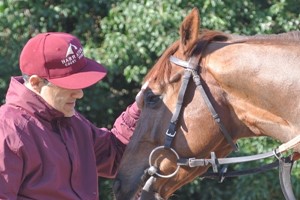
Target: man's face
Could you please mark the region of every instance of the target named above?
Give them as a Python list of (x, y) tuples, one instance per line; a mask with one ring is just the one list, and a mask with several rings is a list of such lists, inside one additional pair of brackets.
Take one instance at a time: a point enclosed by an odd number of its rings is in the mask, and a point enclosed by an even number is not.
[(69, 89), (65, 89), (51, 84), (47, 84), (41, 88), (40, 95), (44, 100), (54, 108), (59, 111), (63, 113), (65, 117), (71, 117), (75, 114), (75, 110), (76, 100), (82, 98), (84, 94), (83, 93), (82, 89), (75, 89), (77, 90)]

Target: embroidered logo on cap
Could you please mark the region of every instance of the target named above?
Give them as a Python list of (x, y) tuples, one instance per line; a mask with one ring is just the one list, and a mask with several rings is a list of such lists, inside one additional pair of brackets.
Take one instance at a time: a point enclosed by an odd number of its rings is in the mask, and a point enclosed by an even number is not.
[(62, 64), (66, 66), (66, 67), (75, 63), (84, 56), (82, 47), (79, 48), (75, 45), (71, 43), (70, 43), (66, 53), (65, 59), (62, 59), (61, 62)]

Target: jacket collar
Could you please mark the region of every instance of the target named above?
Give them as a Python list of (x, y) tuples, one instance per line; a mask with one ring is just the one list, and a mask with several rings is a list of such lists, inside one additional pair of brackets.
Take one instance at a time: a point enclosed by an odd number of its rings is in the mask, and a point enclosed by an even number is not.
[(25, 110), (33, 115), (41, 118), (48, 121), (52, 121), (52, 120), (64, 117), (64, 115), (62, 112), (58, 111), (51, 106), (41, 97), (40, 96), (29, 89), (23, 84), (24, 82), (23, 78), (20, 76), (16, 77), (12, 77), (6, 97), (6, 103), (9, 104), (19, 107)]

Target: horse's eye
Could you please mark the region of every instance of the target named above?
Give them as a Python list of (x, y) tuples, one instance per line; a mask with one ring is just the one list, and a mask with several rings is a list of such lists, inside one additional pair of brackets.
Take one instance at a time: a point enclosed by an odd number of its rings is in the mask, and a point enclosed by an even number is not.
[(150, 91), (146, 92), (145, 97), (145, 102), (146, 106), (150, 106), (148, 107), (153, 108), (158, 105), (158, 101), (159, 103), (161, 99), (161, 95), (157, 95), (153, 93), (153, 92), (149, 90)]

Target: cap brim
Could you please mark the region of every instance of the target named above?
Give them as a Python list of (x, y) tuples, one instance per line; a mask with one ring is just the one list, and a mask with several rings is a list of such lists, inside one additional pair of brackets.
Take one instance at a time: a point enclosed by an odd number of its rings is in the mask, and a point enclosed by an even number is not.
[(80, 71), (76, 73), (62, 78), (48, 79), (49, 82), (60, 87), (68, 89), (81, 89), (86, 88), (96, 83), (102, 79), (106, 76), (107, 72), (106, 68), (102, 65), (93, 60), (86, 58), (85, 58), (87, 62), (86, 66)]

